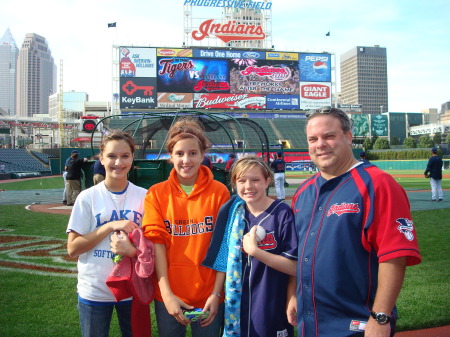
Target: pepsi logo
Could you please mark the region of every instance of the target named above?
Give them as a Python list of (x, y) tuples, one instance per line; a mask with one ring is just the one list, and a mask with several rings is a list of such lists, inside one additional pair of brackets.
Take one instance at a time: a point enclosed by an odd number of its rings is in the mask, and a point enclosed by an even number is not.
[(313, 67), (314, 71), (318, 74), (322, 74), (326, 73), (326, 72), (328, 68), (327, 64), (325, 62), (317, 61), (315, 63), (314, 61)]

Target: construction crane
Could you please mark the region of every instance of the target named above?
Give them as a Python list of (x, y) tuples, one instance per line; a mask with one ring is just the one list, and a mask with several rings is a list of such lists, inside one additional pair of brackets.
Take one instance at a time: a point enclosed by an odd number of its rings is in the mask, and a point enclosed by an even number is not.
[(60, 69), (59, 76), (60, 74), (59, 82), (59, 86), (58, 107), (58, 113), (59, 133), (59, 144), (60, 148), (62, 148), (64, 144), (63, 143), (63, 106), (64, 101), (63, 96), (64, 95), (63, 90), (63, 61), (61, 58), (60, 63)]

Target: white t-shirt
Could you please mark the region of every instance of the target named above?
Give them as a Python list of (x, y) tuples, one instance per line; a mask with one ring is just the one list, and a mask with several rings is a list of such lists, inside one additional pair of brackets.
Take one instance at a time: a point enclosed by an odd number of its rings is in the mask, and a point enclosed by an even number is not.
[[(102, 182), (81, 192), (77, 198), (70, 217), (67, 229), (67, 233), (74, 231), (81, 235), (87, 234), (93, 231), (98, 227), (112, 221), (123, 219), (131, 220), (140, 226), (144, 212), (144, 201), (147, 190), (135, 185), (130, 182), (125, 192), (120, 194), (112, 193), (106, 189), (104, 182)], [(91, 250), (80, 255), (78, 259), (78, 283), (77, 288), (79, 296), (84, 299), (92, 301), (105, 302), (115, 301), (114, 297), (106, 284), (106, 280), (114, 266), (112, 259), (114, 255), (110, 249), (110, 235)]]

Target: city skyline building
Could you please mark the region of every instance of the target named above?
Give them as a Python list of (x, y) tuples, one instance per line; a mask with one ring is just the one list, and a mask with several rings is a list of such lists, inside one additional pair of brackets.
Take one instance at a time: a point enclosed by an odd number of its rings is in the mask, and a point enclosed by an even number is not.
[[(77, 92), (73, 90), (69, 92), (63, 92), (63, 104), (62, 119), (78, 119), (79, 117), (84, 115), (86, 102), (89, 100), (87, 92)], [(61, 93), (57, 93), (49, 96), (49, 117), (54, 120), (58, 120), (59, 116), (59, 101)]]
[(17, 65), (16, 108), (16, 115), (22, 117), (32, 117), (36, 115), (49, 114), (49, 96), (56, 92), (56, 82), (57, 69), (52, 56), (51, 51), (45, 38), (35, 33), (27, 34), (26, 35), (19, 53)]
[(15, 104), (16, 106), (16, 69), (19, 50), (9, 28), (8, 27), (0, 40), (0, 115), (13, 116), (16, 114)]
[(362, 114), (378, 114), (389, 111), (388, 96), (387, 63), (386, 48), (376, 45), (372, 47), (358, 46), (341, 55), (340, 66), (341, 93), (340, 94), (341, 104), (362, 104)]

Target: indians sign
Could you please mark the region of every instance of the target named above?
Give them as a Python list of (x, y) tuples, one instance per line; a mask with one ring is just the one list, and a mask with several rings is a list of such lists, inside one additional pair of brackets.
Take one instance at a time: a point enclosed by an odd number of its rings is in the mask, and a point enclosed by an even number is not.
[(238, 24), (236, 21), (229, 21), (225, 24), (221, 23), (213, 23), (215, 19), (211, 19), (205, 21), (201, 23), (198, 29), (192, 32), (192, 38), (199, 41), (211, 36), (215, 36), (222, 41), (226, 43), (230, 41), (247, 40), (264, 40), (266, 36), (261, 25)]

